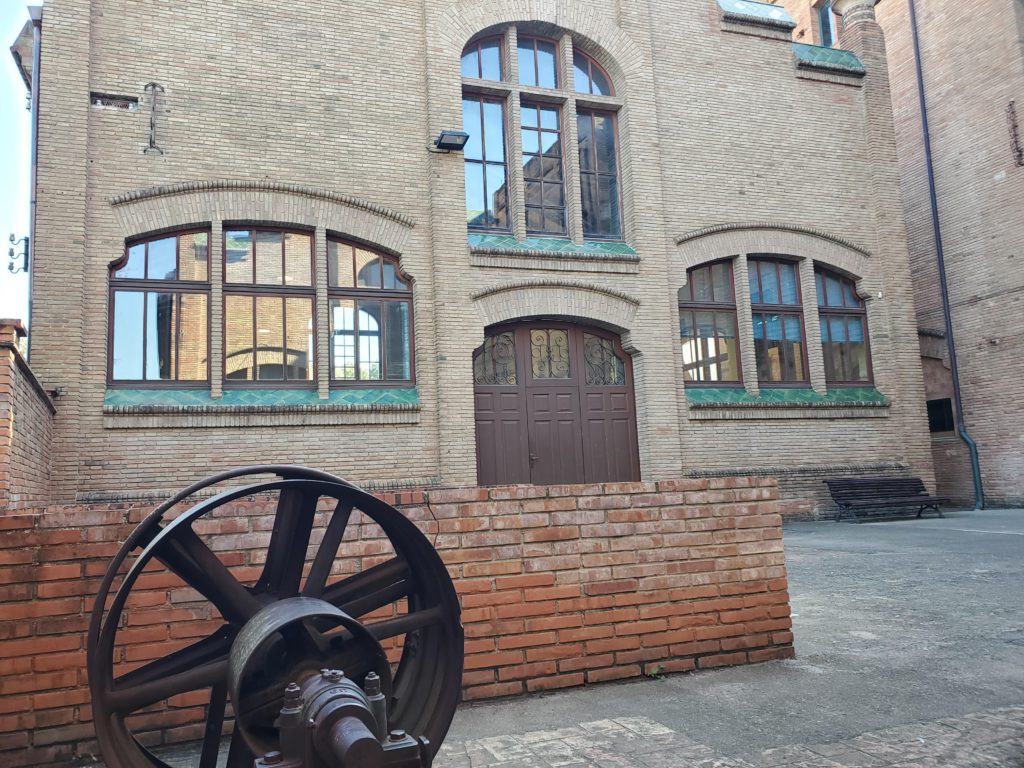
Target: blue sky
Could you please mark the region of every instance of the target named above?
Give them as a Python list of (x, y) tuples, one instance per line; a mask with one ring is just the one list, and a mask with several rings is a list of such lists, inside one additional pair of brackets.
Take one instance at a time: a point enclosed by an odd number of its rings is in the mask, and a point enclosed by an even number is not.
[(0, 6), (0, 243), (2, 247), (0, 263), (0, 317), (18, 317), (27, 320), (27, 280), (24, 274), (12, 275), (7, 269), (8, 234), (14, 233), (17, 239), (28, 234), (29, 222), (30, 113), (26, 108), (26, 87), (8, 50), (28, 18), (27, 4), (2, 2)]

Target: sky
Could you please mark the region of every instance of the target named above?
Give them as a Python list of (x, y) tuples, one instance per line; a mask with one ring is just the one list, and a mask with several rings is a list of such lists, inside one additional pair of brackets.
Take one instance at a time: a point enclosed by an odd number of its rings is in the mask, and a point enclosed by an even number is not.
[(27, 5), (16, 1), (0, 2), (0, 248), (0, 318), (17, 317), (27, 322), (27, 278), (25, 274), (12, 275), (8, 270), (8, 236), (12, 233), (19, 239), (29, 233), (30, 112), (26, 109), (26, 87), (8, 50), (28, 18)]

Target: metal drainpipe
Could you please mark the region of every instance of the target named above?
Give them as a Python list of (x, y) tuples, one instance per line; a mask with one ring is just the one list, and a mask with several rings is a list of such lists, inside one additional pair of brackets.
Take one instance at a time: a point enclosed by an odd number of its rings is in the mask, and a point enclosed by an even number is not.
[(977, 445), (968, 433), (964, 420), (959, 376), (947, 283), (931, 148), (930, 133), (925, 94), (915, 0), (908, 0), (911, 32), (912, 36), (925, 157), (932, 223), (934, 237), (946, 336), (954, 392), (955, 416), (958, 434), (969, 450), (975, 495), (975, 510), (983, 510), (985, 503)]
[[(33, 25), (33, 62), (31, 92), (32, 109), (31, 116), (30, 197), (30, 221), (28, 251), (28, 311), (27, 324), (30, 331), (32, 326), (32, 275), (34, 268), (34, 251), (36, 243), (37, 175), (40, 85), (41, 45), (42, 5), (28, 8)], [(28, 356), (31, 360), (31, 349), (32, 333), (28, 335)]]

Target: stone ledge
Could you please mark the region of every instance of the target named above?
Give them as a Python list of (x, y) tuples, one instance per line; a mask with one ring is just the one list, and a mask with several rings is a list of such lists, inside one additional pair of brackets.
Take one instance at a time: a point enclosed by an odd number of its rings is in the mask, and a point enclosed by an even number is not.
[(232, 428), (286, 426), (383, 425), (414, 425), (420, 422), (420, 407), (384, 406), (265, 406), (220, 408), (121, 406), (103, 408), (103, 429), (173, 429)]
[(741, 388), (711, 387), (691, 387), (686, 390), (690, 418), (696, 420), (838, 418), (876, 418), (888, 416), (890, 404), (883, 394), (871, 387), (844, 388), (834, 389), (823, 395), (808, 389), (764, 389), (757, 395), (751, 395)]
[(475, 267), (509, 269), (629, 274), (639, 274), (639, 260), (632, 260), (603, 258), (597, 259), (581, 256), (561, 254), (546, 255), (535, 253), (525, 253), (506, 254), (472, 250), (470, 264)]
[(736, 24), (780, 30), (790, 33), (797, 25), (785, 8), (777, 5), (749, 0), (718, 0), (718, 5), (722, 13), (723, 20)]
[(691, 411), (688, 417), (692, 420), (771, 420), (794, 419), (841, 419), (886, 418), (890, 415), (888, 406), (872, 406), (863, 404), (855, 406), (839, 406), (833, 405), (813, 406), (702, 406)]
[(820, 70), (856, 78), (863, 78), (866, 72), (862, 63), (852, 51), (793, 42), (792, 47), (798, 69), (807, 69)]

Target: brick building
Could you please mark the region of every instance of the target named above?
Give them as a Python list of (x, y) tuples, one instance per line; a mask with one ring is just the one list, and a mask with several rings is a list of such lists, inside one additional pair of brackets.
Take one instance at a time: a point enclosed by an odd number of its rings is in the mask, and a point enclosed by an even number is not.
[[(983, 491), (989, 504), (1018, 505), (1024, 502), (1021, 396), (1024, 373), (1021, 360), (1024, 272), (1020, 262), (1024, 225), (1018, 213), (1024, 193), (1024, 133), (1021, 103), (1024, 84), (1024, 7), (1019, 0), (986, 0), (977, 3), (915, 2), (916, 19), (911, 20), (911, 3), (904, 0), (879, 4), (878, 21), (886, 35), (899, 163), (936, 478), (940, 492), (966, 503), (975, 499), (969, 452), (955, 431), (955, 398), (943, 313), (937, 259), (937, 240), (929, 196), (929, 163), (934, 180), (939, 236), (944, 255), (952, 328), (957, 354), (965, 426), (978, 447)], [(798, 24), (793, 37), (828, 45), (829, 31), (842, 23), (823, 1), (785, 0), (784, 4)], [(930, 158), (926, 156), (916, 64), (920, 64), (930, 140)], [(920, 55), (914, 54), (913, 27), (917, 27)]]
[[(229, 3), (194, 8), (188, 15), (135, 2), (107, 14), (102, 1), (55, 0), (43, 10), (30, 351), (32, 368), (45, 389), (56, 392), (50, 499), (100, 502), (163, 492), (215, 469), (275, 458), (318, 466), (375, 487), (630, 480), (754, 473), (776, 474), (787, 493), (818, 500), (822, 476), (906, 471), (932, 479), (904, 222), (900, 211), (885, 51), (869, 2), (854, 3), (839, 50), (790, 43), (794, 23), (780, 7), (736, 0), (634, 4), (540, 2), (525, 11), (510, 3), (382, 5), (354, 14), (326, 12), (317, 4), (253, 10)], [(441, 152), (431, 142), (443, 130), (467, 131), (465, 151)]]

